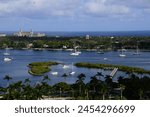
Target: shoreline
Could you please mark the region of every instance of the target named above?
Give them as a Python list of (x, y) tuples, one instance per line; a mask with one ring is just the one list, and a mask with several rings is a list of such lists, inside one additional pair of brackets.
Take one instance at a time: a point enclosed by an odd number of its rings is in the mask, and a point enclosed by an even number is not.
[[(46, 51), (44, 50), (49, 51), (71, 51), (75, 50), (71, 48), (69, 49), (65, 49), (59, 48), (61, 49), (55, 48), (54, 49), (48, 48), (17, 48), (19, 49), (15, 48), (7, 48), (10, 50), (27, 50), (40, 51)], [(99, 50), (95, 49), (79, 49), (81, 51), (92, 52), (96, 52)], [(114, 50), (107, 49), (103, 52), (109, 52), (113, 51), (116, 52), (114, 51), (119, 51), (122, 49)], [(149, 49), (145, 50), (147, 49), (140, 49), (140, 52), (150, 52), (150, 50)], [(136, 51), (136, 49), (126, 49), (128, 53), (129, 52)], [(5, 50), (5, 48), (0, 48), (0, 50)]]

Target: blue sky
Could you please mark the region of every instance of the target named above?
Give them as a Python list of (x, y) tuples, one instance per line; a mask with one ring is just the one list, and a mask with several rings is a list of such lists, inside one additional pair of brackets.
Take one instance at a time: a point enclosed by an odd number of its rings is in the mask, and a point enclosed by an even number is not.
[(0, 0), (0, 31), (17, 31), (21, 28), (25, 30), (30, 30), (31, 28), (35, 31), (118, 31), (141, 30), (150, 30), (150, 0)]

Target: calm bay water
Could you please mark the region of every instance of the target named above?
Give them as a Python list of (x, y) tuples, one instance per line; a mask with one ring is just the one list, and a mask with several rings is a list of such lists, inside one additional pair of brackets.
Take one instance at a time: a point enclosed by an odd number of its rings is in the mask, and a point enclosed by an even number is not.
[[(67, 31), (69, 32), (65, 31), (67, 32), (59, 31), (50, 31), (52, 32), (48, 31), (39, 31), (36, 33), (42, 32), (40, 33), (44, 33), (48, 36), (62, 36), (66, 37), (79, 36), (84, 36), (88, 34), (88, 35), (93, 36), (150, 36), (150, 31), (72, 31), (74, 32), (70, 31), (71, 32)], [(3, 31), (5, 32), (0, 32), (0, 33), (4, 33), (8, 35), (12, 35), (16, 32), (19, 32), (17, 31)]]
[[(97, 54), (97, 52), (91, 52), (83, 51), (81, 55), (77, 56), (70, 56), (70, 52), (66, 51), (49, 51), (45, 50), (43, 51), (23, 50), (9, 50), (9, 51), (11, 55), (9, 56), (13, 58), (14, 59), (10, 62), (4, 62), (3, 60), (4, 56), (3, 54), (5, 50), (0, 50), (0, 86), (6, 86), (7, 82), (2, 79), (6, 76), (4, 75), (8, 75), (13, 78), (12, 82), (13, 82), (26, 79), (26, 78), (30, 78), (32, 82), (32, 83), (36, 83), (37, 81), (41, 81), (42, 77), (43, 76), (33, 76), (29, 74), (28, 73), (28, 69), (27, 65), (32, 62), (39, 61), (56, 61), (61, 62), (69, 66), (71, 68), (67, 69), (63, 69), (63, 66), (61, 65), (56, 66), (52, 66), (52, 71), (47, 73), (51, 79), (49, 83), (54, 84), (60, 82), (74, 83), (77, 79), (77, 75), (81, 73), (85, 73), (87, 77), (84, 82), (89, 82), (91, 76), (95, 75), (98, 71), (104, 71), (97, 69), (77, 68), (74, 65), (72, 68), (72, 64), (78, 62), (85, 62), (100, 63), (104, 63), (122, 65), (130, 66), (139, 67), (149, 70), (150, 70), (150, 52), (142, 52), (141, 55), (132, 55), (133, 52), (126, 52), (127, 57), (123, 58), (119, 58), (119, 52), (107, 52), (103, 54)], [(66, 77), (68, 78), (64, 78), (61, 76), (65, 73), (70, 74), (68, 73), (72, 71), (76, 71), (75, 75), (71, 76)], [(51, 76), (51, 72), (55, 71), (53, 72), (57, 71), (59, 75), (55, 76)], [(106, 71), (105, 70), (104, 75), (108, 75), (112, 71)], [(123, 75), (124, 74), (118, 72), (117, 74), (119, 74)], [(109, 59), (106, 61), (103, 59), (105, 58)]]

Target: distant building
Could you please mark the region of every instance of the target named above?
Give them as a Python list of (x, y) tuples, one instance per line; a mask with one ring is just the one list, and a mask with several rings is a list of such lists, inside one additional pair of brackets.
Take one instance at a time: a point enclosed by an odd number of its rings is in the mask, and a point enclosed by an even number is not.
[(86, 35), (86, 38), (87, 40), (91, 38), (90, 37), (89, 35)]
[(27, 43), (27, 48), (32, 48), (33, 47), (33, 43), (29, 43), (28, 45)]
[(0, 34), (0, 37), (6, 37), (6, 34)]
[(14, 36), (22, 37), (26, 37), (24, 36), (29, 37), (42, 37), (46, 35), (43, 33), (33, 33), (32, 29), (31, 28), (30, 32), (26, 32), (22, 31), (22, 29), (19, 30), (21, 31), (14, 33)]

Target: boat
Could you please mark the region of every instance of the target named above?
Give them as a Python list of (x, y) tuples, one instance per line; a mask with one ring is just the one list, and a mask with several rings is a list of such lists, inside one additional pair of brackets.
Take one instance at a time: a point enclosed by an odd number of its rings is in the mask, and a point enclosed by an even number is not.
[(70, 67), (67, 65), (63, 65), (63, 69), (68, 69)]
[(5, 53), (2, 54), (6, 56), (10, 55), (10, 54), (5, 52)]
[(139, 49), (137, 44), (136, 50), (137, 51), (132, 54), (134, 55), (140, 55)]
[(9, 53), (8, 52), (8, 48), (6, 48), (4, 53), (3, 54), (3, 55), (8, 56), (11, 54)]
[(68, 74), (73, 75), (75, 74), (75, 71), (73, 71), (73, 62), (72, 65), (72, 71)]
[(121, 57), (126, 57), (126, 55), (124, 53), (125, 48), (124, 50), (122, 47), (121, 54), (118, 55)]
[(76, 50), (77, 46), (78, 47), (77, 45), (74, 49), (74, 52), (73, 52), (69, 55), (73, 56), (77, 56), (81, 54), (81, 52)]
[(74, 75), (76, 73), (72, 71), (71, 73), (70, 71), (70, 75)]
[(69, 55), (74, 56), (78, 56), (80, 54), (77, 52), (73, 52)]
[(81, 54), (81, 51), (76, 51), (76, 53)]
[(96, 53), (100, 54), (104, 54), (104, 52), (103, 51), (99, 51)]
[(104, 58), (105, 61), (109, 60), (107, 59), (109, 58)]
[(8, 62), (12, 60), (12, 58), (6, 57), (4, 59), (5, 62)]
[(97, 47), (97, 53), (100, 54), (104, 54), (104, 45), (99, 45), (101, 46)]
[(120, 57), (126, 57), (126, 55), (124, 54), (119, 54)]
[(58, 72), (51, 72), (52, 75), (58, 75)]

